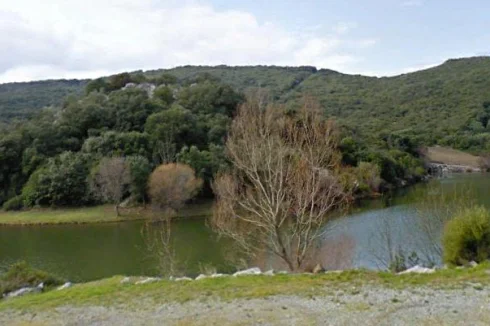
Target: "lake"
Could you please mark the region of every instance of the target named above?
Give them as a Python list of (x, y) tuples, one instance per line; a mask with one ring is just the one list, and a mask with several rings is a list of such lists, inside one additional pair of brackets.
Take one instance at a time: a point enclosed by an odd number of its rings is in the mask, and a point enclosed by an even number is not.
[[(158, 260), (151, 255), (142, 233), (144, 223), (140, 221), (115, 223), (78, 225), (29, 226), (0, 226), (0, 267), (4, 267), (16, 261), (23, 260), (36, 267), (56, 274), (75, 282), (92, 280), (117, 275), (158, 275)], [(324, 243), (328, 244), (321, 253), (323, 263), (334, 269), (359, 267), (370, 268), (383, 268), (389, 253), (387, 242), (393, 248), (402, 248), (407, 255), (413, 251), (418, 252), (421, 257), (423, 250), (430, 251), (429, 245), (415, 235), (421, 234), (413, 222), (417, 215), (417, 203), (423, 198), (436, 198), (439, 191), (451, 192), (466, 189), (471, 192), (476, 202), (490, 208), (490, 179), (489, 175), (473, 174), (461, 174), (404, 189), (391, 196), (386, 195), (378, 199), (364, 202), (346, 216), (330, 223)], [(202, 218), (176, 221), (172, 227), (173, 249), (179, 263), (188, 275), (194, 275), (211, 266), (222, 272), (230, 272), (237, 269), (224, 259), (229, 255), (230, 242), (218, 239), (206, 225), (206, 220)], [(263, 257), (260, 262), (263, 268), (274, 267), (272, 257)]]

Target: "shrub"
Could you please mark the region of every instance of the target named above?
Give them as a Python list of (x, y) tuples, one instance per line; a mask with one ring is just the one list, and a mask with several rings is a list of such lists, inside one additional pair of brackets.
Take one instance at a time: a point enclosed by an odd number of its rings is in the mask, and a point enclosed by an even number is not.
[(12, 198), (3, 204), (3, 209), (6, 211), (13, 211), (20, 210), (22, 209), (24, 205), (23, 200), (24, 202), (24, 197), (20, 195), (19, 195)]
[(175, 213), (184, 206), (185, 202), (194, 197), (199, 191), (202, 185), (202, 180), (196, 177), (195, 172), (190, 166), (178, 163), (171, 163), (158, 166), (151, 174), (148, 183), (148, 192), (154, 207), (164, 211)]
[(43, 282), (45, 287), (55, 286), (65, 282), (61, 279), (42, 271), (31, 268), (26, 262), (20, 262), (12, 265), (4, 274), (0, 275), (0, 294), (4, 294), (23, 287), (29, 287), (36, 286)]
[(378, 166), (372, 163), (364, 162), (360, 162), (357, 169), (357, 174), (359, 182), (359, 186), (361, 191), (366, 191), (370, 193), (375, 192), (379, 192), (380, 186), (382, 182), (380, 175), (380, 170)]
[(464, 210), (447, 223), (444, 230), (443, 238), (444, 260), (447, 263), (453, 265), (462, 265), (471, 261), (480, 262), (487, 260), (490, 256), (490, 212), (482, 207), (477, 207)]

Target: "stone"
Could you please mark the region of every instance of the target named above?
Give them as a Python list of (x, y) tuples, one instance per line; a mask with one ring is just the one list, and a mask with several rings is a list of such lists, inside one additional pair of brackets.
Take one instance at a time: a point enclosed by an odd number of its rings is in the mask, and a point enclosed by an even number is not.
[(130, 282), (130, 278), (128, 277), (124, 277), (120, 282), (121, 284), (125, 284)]
[(471, 261), (469, 264), (470, 267), (474, 268), (478, 266), (478, 263), (474, 262), (476, 261)]
[(271, 269), (271, 270), (266, 271), (264, 274), (264, 275), (269, 276), (274, 276), (274, 270)]
[(209, 276), (212, 278), (218, 278), (230, 276), (227, 274), (216, 273)]
[(412, 273), (425, 274), (434, 273), (435, 271), (435, 269), (428, 268), (417, 265), (413, 267), (402, 272), (398, 273), (399, 275)]
[(26, 287), (19, 289), (6, 294), (5, 297), (9, 298), (22, 296), (28, 294), (33, 293), (37, 293), (42, 291), (42, 288), (38, 287)]
[(72, 287), (73, 284), (71, 282), (67, 282), (61, 286), (56, 289), (58, 290), (62, 290)]
[(176, 278), (173, 280), (178, 282), (181, 281), (192, 281), (193, 279), (189, 277), (178, 277), (180, 278)]
[(250, 268), (242, 271), (239, 271), (233, 274), (233, 276), (237, 277), (238, 276), (255, 275), (259, 275), (262, 274), (262, 273), (260, 269), (261, 268), (255, 267), (254, 268)]
[(135, 283), (135, 284), (139, 285), (142, 284), (146, 284), (156, 282), (160, 280), (160, 278), (152, 277), (148, 277), (150, 278), (147, 278), (143, 280), (141, 280)]
[(209, 278), (209, 276), (204, 274), (202, 274), (198, 275), (195, 279), (195, 280), (199, 280), (207, 278)]
[(325, 269), (319, 264), (318, 264), (313, 268), (312, 272), (313, 274), (317, 274), (325, 271)]

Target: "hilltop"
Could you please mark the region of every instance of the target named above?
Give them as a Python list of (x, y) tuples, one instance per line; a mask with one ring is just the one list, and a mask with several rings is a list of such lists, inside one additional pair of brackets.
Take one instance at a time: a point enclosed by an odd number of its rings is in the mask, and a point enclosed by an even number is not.
[[(143, 73), (148, 77), (154, 77), (164, 72), (173, 74), (182, 84), (203, 75), (219, 79), (222, 83), (230, 85), (237, 91), (244, 92), (252, 88), (267, 88), (274, 99), (292, 107), (304, 94), (309, 94), (318, 100), (324, 108), (326, 114), (364, 137), (368, 135), (381, 136), (394, 132), (426, 145), (438, 144), (478, 153), (490, 150), (487, 145), (490, 141), (490, 57), (475, 57), (449, 60), (437, 67), (403, 75), (379, 78), (345, 74), (330, 70), (306, 66), (301, 67), (251, 66), (232, 67), (228, 66), (186, 66), (169, 69), (152, 70)], [(68, 94), (81, 95), (88, 80), (54, 80), (26, 83), (0, 84), (0, 121), (10, 121), (15, 118), (27, 118), (44, 106), (59, 105)]]

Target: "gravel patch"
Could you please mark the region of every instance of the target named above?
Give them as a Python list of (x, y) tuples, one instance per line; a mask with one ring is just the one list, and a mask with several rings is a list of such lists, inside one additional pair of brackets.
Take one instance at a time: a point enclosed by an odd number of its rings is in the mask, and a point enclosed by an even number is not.
[(277, 296), (261, 299), (241, 299), (228, 302), (217, 301), (212, 299), (188, 302), (181, 304), (153, 304), (142, 309), (137, 308), (129, 303), (125, 306), (97, 306), (81, 307), (65, 306), (46, 311), (37, 312), (23, 311), (8, 311), (0, 313), (0, 325), (220, 325), (376, 325), (490, 325), (490, 288), (472, 287), (464, 289), (440, 290), (425, 288), (417, 288), (398, 290), (369, 286), (350, 289), (336, 290), (317, 297), (289, 296)]

